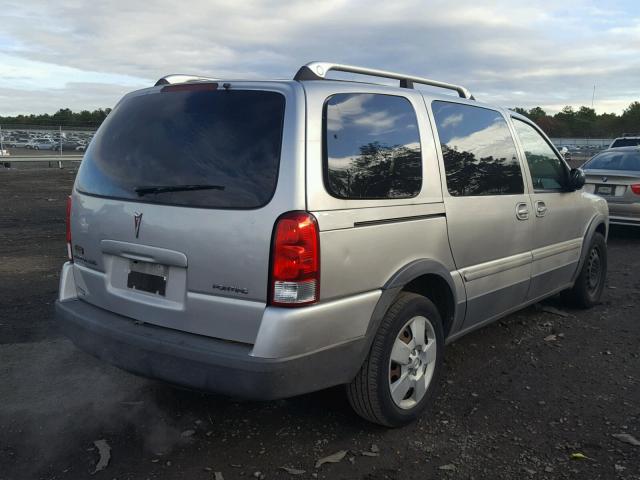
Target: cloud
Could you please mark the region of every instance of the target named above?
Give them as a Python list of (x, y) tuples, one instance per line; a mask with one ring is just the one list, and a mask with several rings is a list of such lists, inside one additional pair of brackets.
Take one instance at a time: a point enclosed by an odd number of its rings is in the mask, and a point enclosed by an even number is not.
[(382, 110), (369, 113), (368, 115), (359, 117), (352, 122), (359, 127), (366, 127), (369, 135), (376, 135), (388, 132), (394, 129), (396, 123), (403, 115), (391, 115), (390, 112)]
[(356, 95), (352, 96), (347, 96), (346, 99), (338, 103), (334, 101), (328, 104), (328, 117), (327, 129), (334, 132), (339, 131), (344, 127), (344, 122), (345, 118), (354, 117), (361, 114), (364, 110), (363, 106), (365, 102), (371, 99), (371, 97), (366, 95)]
[(21, 89), (39, 91), (45, 86), (49, 88), (63, 88), (68, 84), (70, 79), (77, 83), (105, 83), (113, 85), (120, 85), (135, 88), (146, 86), (147, 80), (126, 75), (82, 70), (78, 68), (31, 60), (15, 55), (9, 55), (0, 52), (0, 65), (2, 65), (2, 74), (0, 78), (0, 86), (9, 88), (19, 85)]
[[(143, 3), (120, 0), (93, 2), (77, 0), (19, 0), (3, 0), (0, 28), (0, 51), (8, 62), (0, 62), (0, 78), (8, 76), (1, 87), (22, 91), (22, 104), (0, 102), (0, 114), (39, 111), (52, 104), (49, 97), (52, 91), (61, 94), (59, 107), (86, 108), (81, 102), (93, 97), (75, 94), (70, 84), (80, 77), (99, 92), (90, 103), (104, 101), (103, 107), (112, 106), (123, 93), (170, 73), (190, 73), (228, 78), (291, 78), (299, 66), (311, 60), (332, 60), (422, 75), (465, 85), (480, 99), (508, 106), (542, 106), (551, 110), (566, 104), (589, 104), (595, 83), (597, 110), (619, 110), (640, 97), (640, 57), (637, 53), (640, 39), (640, 17), (635, 0), (613, 0), (604, 8), (594, 1), (578, 0), (532, 2), (497, 0), (480, 7), (472, 0), (463, 0), (454, 4), (440, 0), (427, 3), (411, 0), (399, 2), (354, 0), (255, 1), (194, 0), (185, 4), (164, 0)], [(104, 95), (103, 85), (113, 85), (113, 93)], [(41, 78), (48, 71), (58, 72), (56, 78)]]
[(440, 124), (442, 128), (446, 128), (452, 126), (456, 126), (462, 122), (463, 118), (463, 114), (454, 114), (447, 116)]
[(447, 143), (448, 146), (459, 151), (471, 151), (479, 161), (479, 159), (506, 153), (516, 154), (515, 145), (505, 122), (496, 122), (489, 125), (485, 128), (474, 132), (469, 135), (462, 137), (453, 137)]
[(63, 88), (43, 88), (38, 90), (0, 87), (0, 115), (13, 115), (23, 113), (53, 113), (62, 107), (68, 107), (78, 111), (85, 109), (90, 110), (101, 108), (112, 107), (131, 87), (113, 84), (68, 82)]

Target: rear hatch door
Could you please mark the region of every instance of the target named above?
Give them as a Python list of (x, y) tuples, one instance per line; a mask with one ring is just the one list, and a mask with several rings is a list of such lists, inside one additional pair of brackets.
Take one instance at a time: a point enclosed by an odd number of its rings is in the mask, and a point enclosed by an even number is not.
[(304, 209), (304, 194), (295, 188), (304, 149), (296, 126), (305, 106), (293, 84), (266, 83), (262, 85), (237, 83), (226, 89), (215, 83), (194, 83), (155, 87), (126, 96), (108, 116), (88, 148), (75, 183), (72, 213), (72, 248), (75, 264), (74, 273), (80, 297), (85, 301), (136, 320), (213, 337), (248, 343), (254, 342), (266, 302), (271, 236), (275, 220), (285, 210)]

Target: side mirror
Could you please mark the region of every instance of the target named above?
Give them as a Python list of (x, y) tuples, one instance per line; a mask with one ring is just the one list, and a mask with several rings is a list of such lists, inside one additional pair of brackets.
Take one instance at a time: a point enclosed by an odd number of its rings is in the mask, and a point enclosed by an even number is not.
[(586, 178), (585, 174), (583, 170), (579, 168), (572, 168), (569, 173), (569, 186), (568, 184), (570, 190), (574, 191), (582, 189), (585, 184)]

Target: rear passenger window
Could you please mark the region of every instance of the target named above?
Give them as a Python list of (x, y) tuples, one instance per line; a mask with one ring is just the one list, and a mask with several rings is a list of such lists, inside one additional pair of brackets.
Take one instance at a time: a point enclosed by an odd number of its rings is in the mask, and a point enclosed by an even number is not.
[(323, 113), (323, 126), (325, 134), (324, 153), (325, 186), (331, 195), (345, 199), (389, 199), (414, 197), (420, 192), (422, 180), (421, 150), (417, 119), (411, 103), (404, 97), (375, 94), (335, 94), (326, 101)]
[(443, 154), (448, 191), (453, 196), (474, 196), (520, 194), (524, 192), (524, 184), (514, 141), (504, 117), (497, 111), (485, 108), (443, 101), (433, 101), (432, 106)]
[(552, 148), (535, 128), (528, 124), (518, 119), (514, 119), (514, 123), (517, 134), (523, 147), (532, 179), (533, 186), (535, 190), (558, 190), (563, 188), (567, 172), (563, 163), (558, 157)]

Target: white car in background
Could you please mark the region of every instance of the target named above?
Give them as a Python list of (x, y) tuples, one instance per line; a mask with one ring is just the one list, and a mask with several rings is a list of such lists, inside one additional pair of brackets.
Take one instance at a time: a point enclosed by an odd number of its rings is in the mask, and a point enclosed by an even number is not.
[(615, 138), (611, 144), (610, 144), (609, 148), (614, 148), (634, 146), (640, 146), (640, 134), (631, 134), (623, 133), (621, 137)]

